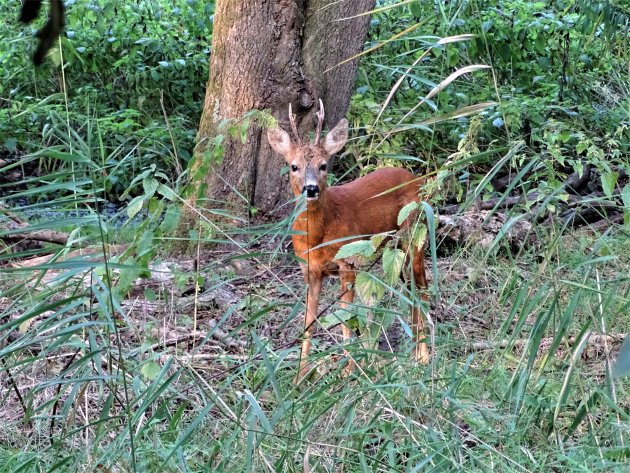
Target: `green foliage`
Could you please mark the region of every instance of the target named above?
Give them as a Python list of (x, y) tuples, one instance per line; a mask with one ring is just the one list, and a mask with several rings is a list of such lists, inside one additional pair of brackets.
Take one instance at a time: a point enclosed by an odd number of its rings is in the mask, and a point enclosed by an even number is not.
[[(616, 3), (592, 3), (579, 0), (539, 2), (504, 1), (494, 2), (398, 2), (393, 0), (378, 2), (382, 9), (372, 17), (371, 47), (380, 46), (364, 58), (360, 68), (358, 88), (351, 105), (351, 122), (365, 127), (365, 134), (353, 144), (352, 152), (366, 173), (374, 163), (389, 165), (394, 161), (408, 165), (441, 169), (459, 154), (461, 140), (467, 136), (478, 152), (524, 138), (529, 146), (522, 154), (544, 157), (546, 169), (535, 177), (533, 185), (539, 184), (538, 191), (546, 194), (569, 172), (578, 171), (590, 163), (605, 175), (602, 182), (608, 193), (614, 185), (613, 171), (630, 169), (629, 91), (627, 84), (627, 12)], [(477, 183), (487, 168), (461, 164), (450, 170), (455, 177), (472, 185)], [(447, 119), (456, 110), (490, 101), (498, 102), (498, 106), (485, 108), (477, 124), (465, 117)], [(482, 71), (464, 74), (432, 96), (437, 84), (471, 65), (492, 65), (492, 75)], [(395, 41), (387, 41), (397, 32), (408, 29), (419, 23), (419, 28)]]
[[(222, 126), (196, 169), (188, 163), (205, 78), (213, 2), (68, 2), (68, 34), (64, 38), (65, 79), (60, 76), (58, 49), (41, 70), (33, 69), (25, 52), (34, 40), (12, 24), (0, 33), (0, 143), (14, 159), (0, 162), (0, 172), (35, 169), (3, 201), (29, 200), (15, 212), (31, 221), (27, 228), (9, 229), (10, 214), (0, 207), (0, 236), (60, 229), (71, 236), (66, 244), (47, 244), (41, 249), (0, 246), (0, 376), (2, 380), (0, 460), (1, 471), (395, 471), (626, 471), (628, 463), (628, 340), (614, 362), (617, 336), (628, 332), (630, 188), (622, 176), (628, 169), (628, 89), (621, 72), (627, 65), (627, 48), (620, 34), (629, 14), (619, 2), (407, 2), (374, 15), (371, 47), (423, 21), (421, 26), (365, 55), (352, 111), (354, 123), (367, 126), (349, 148), (363, 171), (383, 163), (436, 168), (436, 178), (423, 187), (428, 199), (449, 194), (471, 201), (493, 194), (493, 177), (507, 169), (517, 177), (504, 196), (516, 185), (545, 194), (529, 205), (552, 206), (568, 194), (561, 186), (564, 174), (591, 166), (599, 172), (604, 199), (619, 195), (623, 202), (625, 225), (583, 232), (554, 227), (534, 227), (536, 246), (501, 252), (466, 246), (437, 261), (434, 213), (426, 204), (405, 206), (396, 218), (409, 221), (412, 244), (429, 243), (436, 299), (430, 305), (399, 281), (405, 253), (385, 244), (381, 265), (356, 275), (357, 300), (341, 311), (334, 285), (325, 285), (311, 360), (317, 366), (315, 378), (296, 389), (294, 383), (302, 334), (303, 282), (294, 257), (285, 255), (292, 217), (257, 226), (239, 220), (237, 227), (199, 216), (210, 232), (192, 231), (189, 241), (199, 249), (195, 263), (164, 260), (182, 212), (183, 176), (202, 177), (212, 162), (222, 159), (226, 135), (241, 139), (253, 119), (270, 124), (270, 115), (256, 112)], [(427, 311), (434, 353), (428, 367), (410, 361), (410, 305)], [(338, 257), (374, 258), (388, 233), (343, 245)], [(376, 123), (381, 107), (401, 74), (426, 50), (426, 58), (413, 66)], [(501, 104), (474, 117), (459, 114), (464, 107), (493, 101)], [(492, 64), (496, 84), (484, 70), (454, 76), (469, 64)], [(363, 330), (361, 338), (341, 341), (339, 323)], [(104, 197), (122, 198), (114, 216), (102, 212)], [(10, 259), (42, 254), (35, 267), (18, 267)], [(204, 251), (205, 243), (228, 243), (230, 250)], [(476, 32), (476, 36), (436, 44), (439, 38)], [(529, 147), (519, 141), (527, 122), (532, 129)], [(57, 215), (30, 219), (29, 212), (45, 209)], [(6, 4), (0, 10), (9, 19), (17, 6)], [(357, 367), (350, 375), (345, 370), (351, 358)], [(161, 89), (170, 130), (163, 119)]]
[[(9, 21), (0, 33), (0, 41), (3, 45), (0, 59), (0, 148), (30, 152), (36, 150), (43, 141), (48, 145), (59, 143), (46, 136), (47, 128), (58, 126), (59, 116), (81, 135), (85, 136), (84, 124), (89, 121), (99, 128), (99, 142), (93, 145), (120, 156), (135, 155), (134, 165), (141, 168), (151, 163), (159, 163), (160, 168), (177, 171), (179, 160), (186, 162), (190, 157), (208, 73), (208, 57), (212, 28), (213, 2), (186, 0), (167, 3), (92, 0), (88, 2), (66, 3), (66, 31), (52, 52), (43, 66), (36, 69), (31, 63), (31, 50), (36, 46), (32, 35), (40, 25), (26, 27)], [(129, 184), (130, 168), (117, 167), (106, 185), (109, 193), (121, 193)], [(17, 18), (19, 5), (7, 3), (0, 7), (0, 14), (6, 18)], [(64, 68), (59, 67), (63, 58)]]

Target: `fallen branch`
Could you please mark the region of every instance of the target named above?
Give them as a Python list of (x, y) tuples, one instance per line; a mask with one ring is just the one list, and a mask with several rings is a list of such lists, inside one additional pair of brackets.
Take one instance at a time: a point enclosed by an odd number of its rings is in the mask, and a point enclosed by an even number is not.
[[(74, 250), (58, 258), (54, 259), (56, 263), (82, 258), (86, 263), (91, 262), (102, 262), (106, 260), (103, 255), (101, 246), (93, 246)], [(9, 267), (18, 268), (32, 268), (37, 269), (38, 266), (53, 262), (51, 253), (45, 255), (18, 260), (11, 263)], [(113, 255), (119, 255), (126, 250), (128, 245), (107, 245), (108, 259)]]
[(46, 243), (50, 243), (62, 245), (66, 245), (68, 240), (68, 236), (67, 234), (51, 230), (42, 230), (38, 231), (26, 233), (10, 231), (12, 233), (0, 233), (0, 239), (10, 242), (14, 242), (26, 240)]
[(0, 203), (0, 211), (11, 220), (9, 227), (5, 232), (0, 231), (0, 239), (9, 242), (14, 242), (26, 240), (47, 243), (52, 243), (62, 245), (66, 245), (68, 240), (68, 235), (64, 233), (51, 230), (41, 230), (32, 232), (28, 232), (28, 228), (29, 224), (13, 212), (9, 210), (6, 205)]
[(535, 235), (532, 231), (532, 224), (525, 219), (511, 221), (509, 228), (505, 228), (509, 217), (502, 213), (493, 213), (482, 211), (471, 211), (458, 215), (451, 216), (442, 214), (438, 216), (439, 224), (437, 231), (440, 241), (440, 246), (445, 245), (449, 247), (476, 244), (484, 248), (490, 248), (497, 237), (501, 232), (509, 245), (518, 248), (526, 244), (535, 244)]

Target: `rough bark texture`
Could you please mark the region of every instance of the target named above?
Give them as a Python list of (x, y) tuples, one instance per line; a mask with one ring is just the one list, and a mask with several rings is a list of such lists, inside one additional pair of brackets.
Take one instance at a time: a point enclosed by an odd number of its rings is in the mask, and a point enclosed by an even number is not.
[[(217, 0), (209, 78), (195, 156), (200, 156), (217, 133), (217, 123), (226, 118), (238, 118), (251, 109), (269, 109), (287, 129), (287, 112), (289, 102), (297, 115), (299, 127), (303, 134), (312, 129), (318, 101), (322, 97), (326, 111), (326, 126), (330, 128), (345, 115), (354, 88), (357, 60), (333, 67), (362, 50), (369, 23), (369, 15), (351, 19), (343, 19), (370, 11), (376, 0), (247, 0)], [(271, 150), (261, 126), (255, 124), (250, 127), (246, 143), (236, 140), (226, 142), (224, 159), (208, 175), (208, 196), (212, 199), (242, 203), (232, 188), (236, 189), (256, 207), (266, 213), (289, 198), (288, 184), (279, 174), (284, 161)]]

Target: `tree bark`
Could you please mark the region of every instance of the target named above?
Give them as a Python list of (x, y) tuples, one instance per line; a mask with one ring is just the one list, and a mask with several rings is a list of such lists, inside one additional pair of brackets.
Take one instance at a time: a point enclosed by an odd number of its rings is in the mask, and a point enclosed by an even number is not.
[[(369, 24), (369, 15), (346, 19), (370, 11), (376, 0), (217, 0), (209, 77), (195, 155), (196, 164), (220, 131), (217, 126), (223, 119), (237, 119), (251, 109), (268, 110), (287, 128), (288, 106), (291, 102), (302, 135), (312, 129), (319, 98), (324, 101), (326, 112), (326, 125), (329, 129), (345, 115), (354, 86), (358, 60), (338, 64), (362, 51)], [(242, 215), (249, 204), (267, 213), (289, 198), (288, 184), (279, 171), (284, 164), (267, 143), (265, 131), (259, 123), (251, 123), (245, 143), (225, 136), (223, 161), (212, 163), (206, 179), (206, 195), (220, 206), (236, 204), (233, 210)]]

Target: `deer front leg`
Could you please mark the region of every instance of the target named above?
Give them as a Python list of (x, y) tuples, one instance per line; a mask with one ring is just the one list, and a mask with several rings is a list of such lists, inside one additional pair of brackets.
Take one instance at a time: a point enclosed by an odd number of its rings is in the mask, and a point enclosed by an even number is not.
[[(347, 309), (349, 305), (353, 303), (355, 293), (354, 286), (356, 278), (356, 274), (354, 270), (348, 269), (340, 270), (341, 285), (340, 308), (343, 309)], [(342, 325), (342, 333), (344, 342), (346, 342), (352, 337), (352, 331), (345, 322)], [(354, 370), (354, 362), (350, 356), (345, 372), (349, 374)]]
[[(420, 308), (415, 306), (412, 309), (412, 328), (414, 345), (412, 356), (418, 361), (423, 364), (428, 364), (429, 360), (429, 351), (427, 343), (422, 341), (426, 335), (425, 331), (424, 316), (421, 312)], [(418, 289), (422, 290), (421, 298), (426, 301), (429, 300), (426, 291), (428, 286), (424, 264), (424, 246), (418, 250), (418, 248), (412, 249), (413, 253), (412, 266), (415, 284)]]
[(302, 379), (308, 374), (309, 370), (308, 358), (312, 343), (311, 338), (315, 331), (316, 327), (315, 325), (318, 312), (318, 307), (322, 284), (322, 275), (310, 273), (307, 276), (307, 281), (308, 287), (306, 299), (306, 309), (304, 319), (304, 331), (301, 349), (299, 367), (299, 373), (296, 382)]
[[(346, 310), (348, 306), (353, 303), (355, 293), (354, 286), (356, 278), (356, 273), (352, 270), (341, 270), (340, 273), (341, 283), (340, 308)], [(342, 331), (344, 342), (348, 340), (352, 336), (352, 332), (345, 323), (342, 326)]]

